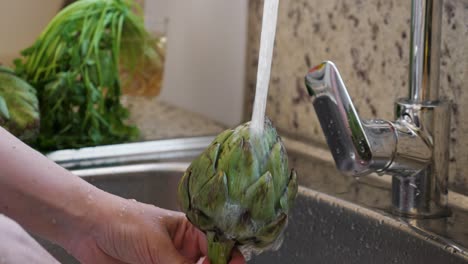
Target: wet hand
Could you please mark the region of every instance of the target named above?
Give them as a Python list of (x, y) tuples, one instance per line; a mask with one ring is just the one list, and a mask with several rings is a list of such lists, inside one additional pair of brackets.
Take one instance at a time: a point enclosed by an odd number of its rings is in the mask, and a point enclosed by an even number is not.
[[(134, 201), (126, 200), (114, 196), (105, 204), (112, 204), (97, 212), (95, 223), (87, 234), (83, 234), (80, 238), (65, 247), (83, 263), (100, 263), (104, 264), (111, 263), (160, 264), (176, 264), (197, 263), (210, 264), (205, 258), (207, 251), (207, 245), (205, 235), (191, 224), (182, 213), (166, 210)], [(237, 250), (233, 255), (231, 264), (244, 264), (245, 260)]]

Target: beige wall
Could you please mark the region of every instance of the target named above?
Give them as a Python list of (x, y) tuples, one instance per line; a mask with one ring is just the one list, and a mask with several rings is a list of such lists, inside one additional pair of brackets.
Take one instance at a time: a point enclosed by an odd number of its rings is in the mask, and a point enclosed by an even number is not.
[(168, 50), (163, 89), (161, 96), (164, 100), (184, 108), (204, 115), (228, 126), (235, 126), (241, 121), (244, 102), (245, 80), (245, 56), (247, 32), (247, 0), (199, 0), (195, 1), (177, 0), (170, 0), (165, 6), (162, 0), (147, 0), (145, 4), (147, 18), (154, 19), (166, 9), (170, 20), (168, 30)]
[(5, 63), (9, 63), (11, 59), (17, 56), (21, 50), (31, 45), (60, 7), (62, 2), (61, 0), (42, 0), (38, 1), (26, 0), (0, 0), (0, 62)]
[[(323, 135), (309, 98), (306, 93), (303, 79), (309, 68), (325, 60), (333, 60), (338, 67), (360, 114), (365, 118), (381, 118), (393, 120), (394, 99), (408, 95), (408, 60), (410, 7), (411, 1), (403, 0), (370, 1), (352, 0), (348, 1), (336, 0), (325, 1), (317, 0), (283, 0), (280, 4), (279, 22), (272, 70), (267, 113), (283, 133), (326, 148)], [(467, 12), (468, 0), (443, 0), (441, 77), (441, 95), (454, 103), (452, 108), (450, 168), (449, 180), (453, 189), (468, 195), (468, 35)], [(247, 85), (246, 118), (249, 117), (255, 84), (256, 67), (263, 1), (250, 1), (249, 10), (249, 35)]]

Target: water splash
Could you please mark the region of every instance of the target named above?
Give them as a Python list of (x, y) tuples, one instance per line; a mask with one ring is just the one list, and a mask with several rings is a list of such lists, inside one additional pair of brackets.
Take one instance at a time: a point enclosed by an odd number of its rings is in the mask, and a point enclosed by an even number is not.
[(260, 46), (259, 59), (257, 75), (256, 91), (251, 124), (251, 132), (259, 134), (263, 132), (266, 105), (271, 70), (271, 66), (276, 29), (278, 10), (279, 0), (265, 0), (264, 4), (262, 28)]

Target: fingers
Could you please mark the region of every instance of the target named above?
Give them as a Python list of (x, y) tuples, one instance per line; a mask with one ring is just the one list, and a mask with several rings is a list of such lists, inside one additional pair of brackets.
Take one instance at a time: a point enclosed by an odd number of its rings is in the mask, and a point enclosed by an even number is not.
[[(166, 225), (173, 242), (173, 246), (171, 245), (173, 251), (170, 255), (166, 252), (161, 252), (161, 257), (164, 257), (166, 261), (161, 258), (161, 263), (195, 263), (210, 264), (208, 258), (200, 258), (207, 255), (207, 242), (205, 234), (192, 225), (183, 214), (177, 213), (170, 211), (166, 211), (166, 213), (173, 213), (171, 218), (166, 218)], [(246, 262), (242, 254), (237, 249), (232, 252), (232, 258), (229, 264), (245, 264)]]
[(179, 222), (172, 238), (174, 245), (181, 253), (183, 255), (194, 262), (198, 260), (202, 256), (206, 255), (207, 251), (207, 243), (205, 235), (199, 230), (195, 227), (184, 217), (178, 221)]
[(238, 251), (237, 249), (233, 251), (232, 257), (230, 263), (231, 264), (245, 264), (246, 262), (244, 257), (239, 250)]
[[(180, 219), (172, 238), (176, 249), (180, 251), (182, 255), (194, 262), (198, 260), (200, 261), (197, 263), (209, 264), (208, 258), (203, 259), (199, 260), (201, 256), (207, 256), (207, 242), (205, 234), (199, 230), (194, 226), (184, 217)], [(246, 263), (245, 259), (241, 253), (237, 249), (232, 252), (232, 258), (230, 264), (244, 264)]]
[(191, 261), (181, 255), (177, 250), (172, 244), (169, 244), (159, 250), (159, 255), (158, 255), (155, 263), (162, 263), (181, 264), (190, 264), (195, 262), (196, 261)]

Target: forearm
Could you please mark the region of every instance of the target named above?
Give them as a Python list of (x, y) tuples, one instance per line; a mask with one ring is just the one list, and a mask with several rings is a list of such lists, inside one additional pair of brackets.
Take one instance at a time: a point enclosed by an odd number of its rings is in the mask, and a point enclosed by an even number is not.
[(62, 245), (72, 241), (63, 241), (72, 238), (71, 233), (80, 232), (80, 228), (84, 232), (91, 228), (90, 215), (96, 210), (95, 201), (99, 201), (101, 195), (105, 198), (106, 194), (64, 169), (29, 147), (0, 127), (0, 212), (14, 219), (29, 231), (37, 234)]

